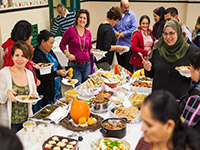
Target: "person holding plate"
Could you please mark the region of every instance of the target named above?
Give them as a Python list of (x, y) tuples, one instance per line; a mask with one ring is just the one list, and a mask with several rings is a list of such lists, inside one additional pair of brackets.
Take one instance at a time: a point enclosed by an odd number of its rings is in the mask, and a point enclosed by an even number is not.
[(114, 32), (112, 27), (116, 25), (122, 17), (122, 15), (119, 7), (112, 7), (107, 13), (107, 18), (104, 22), (99, 25), (97, 33), (97, 43), (96, 48), (102, 50), (102, 51), (106, 51), (109, 53), (106, 53), (106, 57), (104, 57), (97, 61), (96, 59), (95, 62), (98, 69), (102, 68), (104, 70), (108, 70), (112, 69), (110, 67), (112, 64), (114, 55), (114, 51), (124, 51), (125, 48), (122, 46), (116, 45), (117, 39)]
[(160, 89), (166, 90), (172, 93), (178, 100), (186, 92), (189, 87), (191, 79), (185, 77), (181, 75), (180, 74), (175, 68), (181, 66), (189, 66), (188, 56), (190, 55), (192, 51), (196, 48), (191, 45), (187, 44), (184, 40), (184, 36), (183, 36), (181, 27), (178, 22), (174, 20), (170, 20), (165, 24), (164, 29), (163, 35), (156, 44), (153, 48), (153, 49), (150, 53), (150, 59), (149, 61), (143, 60), (143, 64), (145, 69), (145, 76), (153, 78), (153, 82), (152, 91)]
[[(89, 27), (90, 22), (90, 18), (89, 11), (85, 9), (81, 9), (77, 11), (74, 26), (68, 28), (65, 32), (60, 43), (60, 48), (65, 54), (69, 60), (68, 67), (74, 68), (73, 69), (73, 77), (74, 79), (78, 79), (78, 83), (75, 85), (77, 86), (86, 81), (91, 73), (93, 66), (94, 62), (93, 61), (93, 56), (91, 51), (92, 49), (92, 39), (91, 32), (87, 29), (85, 28)], [(67, 44), (69, 49), (65, 49)]]
[(37, 77), (41, 82), (40, 87), (39, 85), (37, 89), (39, 94), (44, 96), (43, 97), (41, 101), (40, 101), (35, 105), (34, 106), (34, 111), (37, 111), (48, 104), (54, 103), (56, 100), (61, 98), (62, 96), (61, 87), (61, 83), (60, 76), (64, 76), (63, 77), (67, 75), (67, 71), (63, 69), (58, 60), (56, 56), (52, 50), (54, 41), (54, 35), (50, 32), (46, 30), (41, 30), (37, 37), (38, 44), (35, 49), (34, 52), (33, 61), (36, 63), (49, 63), (53, 64), (51, 68), (51, 72), (47, 74), (41, 74), (40, 70), (37, 70), (36, 73)]
[[(145, 56), (147, 60), (148, 58), (148, 54), (151, 50), (153, 47), (154, 43), (154, 39), (152, 33), (153, 32), (149, 29), (150, 21), (149, 17), (146, 15), (142, 15), (144, 16), (141, 16), (139, 21), (139, 25), (138, 29), (133, 32), (133, 35), (131, 41), (131, 49), (133, 53), (132, 54), (129, 63), (133, 65), (133, 67), (134, 71), (138, 71), (137, 70), (142, 68), (143, 67), (141, 55), (145, 58)], [(139, 54), (137, 53), (140, 53), (140, 56)]]
[(32, 58), (33, 52), (31, 48), (26, 42), (22, 41), (18, 41), (13, 44), (13, 46), (11, 52), (12, 59), (14, 64), (12, 67), (4, 67), (4, 68), (0, 70), (0, 94), (1, 112), (2, 110), (1, 117), (1, 124), (10, 128), (15, 132), (19, 131), (22, 127), (23, 122), (27, 121), (28, 117), (29, 117), (33, 114), (32, 111), (32, 103), (19, 103), (16, 98), (16, 96), (21, 95), (27, 95), (38, 96), (34, 79), (33, 73), (29, 70), (25, 68), (27, 62)]

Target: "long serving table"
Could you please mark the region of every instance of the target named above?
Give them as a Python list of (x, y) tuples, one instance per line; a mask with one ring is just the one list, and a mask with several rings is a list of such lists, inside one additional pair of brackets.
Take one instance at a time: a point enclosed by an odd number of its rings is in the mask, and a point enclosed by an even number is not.
[[(55, 135), (67, 137), (70, 135), (75, 134), (78, 132), (74, 132), (63, 127), (62, 125), (58, 124), (57, 125), (53, 125), (52, 133), (50, 134), (46, 134), (44, 133), (45, 136), (42, 137), (37, 139), (37, 141), (33, 141), (29, 139), (26, 139), (25, 136), (26, 132), (22, 128), (17, 134), (18, 136), (22, 142), (24, 146), (24, 150), (42, 150), (42, 145), (46, 139), (47, 140), (50, 137), (54, 135)], [(131, 146), (130, 150), (134, 150), (139, 140), (143, 135), (143, 131), (142, 133), (141, 128), (142, 122), (140, 121), (141, 122), (135, 121), (138, 123), (131, 123), (133, 124), (127, 123), (126, 131), (126, 135), (123, 139), (127, 141), (130, 145)], [(87, 132), (78, 133), (78, 135), (71, 138), (78, 139), (78, 136), (82, 136), (84, 140), (80, 141), (79, 142), (79, 150), (92, 150), (91, 145), (91, 144), (94, 140), (98, 140), (99, 138), (103, 138), (102, 134), (99, 130), (99, 129), (93, 132)], [(135, 92), (132, 91), (128, 88), (131, 91), (127, 91), (129, 92), (125, 94), (124, 101), (123, 103), (125, 107), (130, 107), (128, 106), (132, 105), (128, 98), (129, 97)], [(108, 110), (108, 112), (102, 113), (97, 114), (105, 119), (113, 117), (110, 112), (110, 110)], [(130, 82), (127, 83), (122, 86), (127, 87), (130, 85)]]
[[(123, 139), (127, 141), (131, 146), (130, 150), (134, 150), (137, 143), (142, 136), (143, 134), (141, 130), (141, 122), (133, 124), (127, 124), (127, 128), (126, 135)], [(92, 141), (96, 140), (103, 137), (99, 129), (94, 132), (92, 132), (82, 133), (83, 140), (79, 142), (79, 150), (92, 150), (91, 145)], [(37, 139), (39, 140), (35, 143), (32, 143), (31, 140), (28, 141), (23, 138), (25, 133), (24, 128), (17, 133), (18, 136), (22, 142), (24, 147), (24, 150), (42, 150), (42, 145), (44, 141), (50, 137), (51, 136), (49, 136), (45, 138)], [(60, 125), (54, 125), (52, 135), (57, 135), (66, 137), (74, 132), (71, 131), (66, 129)], [(101, 114), (101, 116), (105, 118), (109, 118), (109, 114), (108, 112), (106, 113)], [(78, 139), (77, 137), (73, 137), (71, 138)]]

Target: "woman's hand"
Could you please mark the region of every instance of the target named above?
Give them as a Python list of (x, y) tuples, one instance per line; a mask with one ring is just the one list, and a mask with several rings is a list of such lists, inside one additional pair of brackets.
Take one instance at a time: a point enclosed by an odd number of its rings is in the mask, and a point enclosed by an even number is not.
[(37, 81), (36, 86), (38, 87), (41, 83), (41, 82), (38, 78), (37, 80), (36, 83)]
[(149, 61), (147, 61), (143, 60), (142, 62), (145, 69), (145, 70), (150, 71), (151, 71), (152, 63)]
[(17, 93), (16, 90), (17, 92), (17, 88), (13, 89), (8, 89), (6, 95), (7, 93), (7, 96), (11, 102), (16, 102), (17, 101), (14, 95), (18, 94)]
[(76, 60), (75, 55), (69, 53), (66, 55), (70, 62), (71, 61), (75, 61)]
[(64, 78), (67, 79), (70, 81), (73, 80), (71, 78), (67, 76), (67, 77)]
[(119, 46), (118, 51), (120, 51), (120, 52), (125, 50), (126, 49), (122, 46)]
[(57, 73), (59, 76), (66, 76), (68, 72), (66, 70), (60, 69), (62, 70), (58, 70)]

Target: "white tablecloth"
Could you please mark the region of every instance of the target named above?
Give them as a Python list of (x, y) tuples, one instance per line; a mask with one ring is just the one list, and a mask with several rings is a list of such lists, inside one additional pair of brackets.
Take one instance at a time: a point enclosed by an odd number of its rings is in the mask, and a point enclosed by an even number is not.
[[(131, 146), (131, 150), (134, 150), (136, 145), (143, 134), (141, 130), (141, 123), (142, 125), (141, 121), (140, 123), (131, 124), (127, 124), (127, 131), (126, 135), (123, 139), (127, 141)], [(83, 134), (83, 141), (79, 142), (79, 150), (92, 150), (91, 145), (92, 141), (103, 137), (99, 129), (94, 132), (90, 132), (86, 134)], [(29, 141), (25, 141), (23, 140), (24, 128), (17, 133), (17, 134), (21, 141), (22, 141), (24, 148), (24, 150), (42, 150), (42, 145), (45, 140), (49, 138), (50, 137), (47, 137), (43, 139), (39, 139), (39, 142), (35, 143), (37, 144), (34, 144)], [(71, 131), (66, 129), (60, 125), (55, 125), (54, 128), (53, 134), (51, 135), (57, 135), (66, 137), (68, 135), (74, 133)], [(101, 114), (102, 117), (107, 118), (109, 117), (109, 113), (108, 112), (106, 113)], [(77, 137), (74, 138), (77, 139)]]

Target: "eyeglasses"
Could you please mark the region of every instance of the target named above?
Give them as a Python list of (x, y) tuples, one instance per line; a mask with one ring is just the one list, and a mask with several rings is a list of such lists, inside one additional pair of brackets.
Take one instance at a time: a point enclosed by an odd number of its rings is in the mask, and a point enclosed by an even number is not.
[(174, 32), (168, 32), (170, 33), (164, 32), (163, 35), (165, 36), (169, 36), (167, 35), (172, 36), (176, 33)]

